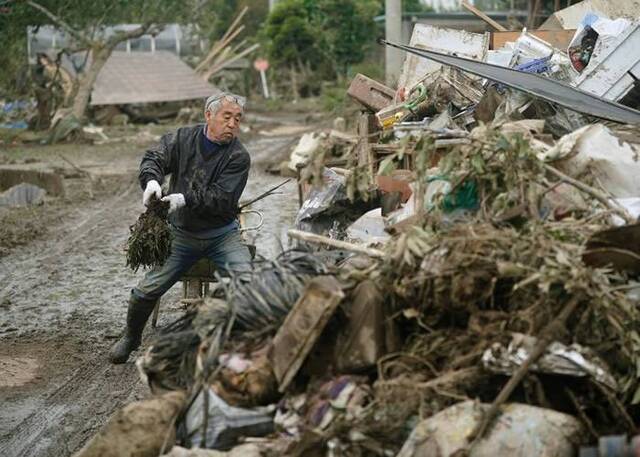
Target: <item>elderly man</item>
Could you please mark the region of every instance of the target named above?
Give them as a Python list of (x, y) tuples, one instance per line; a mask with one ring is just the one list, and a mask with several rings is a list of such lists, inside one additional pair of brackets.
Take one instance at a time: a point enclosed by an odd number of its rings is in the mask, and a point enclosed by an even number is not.
[[(174, 133), (164, 135), (158, 144), (145, 153), (140, 166), (139, 179), (144, 192), (142, 201), (145, 205), (154, 197), (170, 203), (169, 217), (173, 238), (170, 256), (164, 264), (151, 270), (131, 292), (127, 314), (125, 335), (111, 348), (110, 359), (113, 363), (125, 363), (131, 352), (140, 345), (143, 329), (158, 299), (200, 258), (207, 257), (220, 268), (232, 270), (247, 269), (251, 261), (249, 250), (243, 243), (238, 229), (237, 214), (238, 202), (247, 182), (251, 156), (236, 137), (243, 114), (244, 98), (226, 92), (209, 97), (205, 105), (205, 124), (180, 128)], [(163, 198), (161, 184), (167, 174), (171, 174), (169, 193)]]

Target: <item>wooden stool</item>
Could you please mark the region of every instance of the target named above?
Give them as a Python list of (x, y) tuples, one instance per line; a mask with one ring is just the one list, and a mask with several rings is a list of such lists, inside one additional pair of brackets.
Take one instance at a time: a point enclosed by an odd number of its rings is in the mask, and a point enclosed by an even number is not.
[[(192, 299), (204, 297), (209, 291), (209, 284), (217, 280), (215, 276), (216, 266), (207, 258), (202, 258), (191, 267), (181, 278), (183, 289), (183, 299)], [(154, 308), (152, 319), (152, 328), (156, 327), (159, 310), (160, 300), (158, 300)]]

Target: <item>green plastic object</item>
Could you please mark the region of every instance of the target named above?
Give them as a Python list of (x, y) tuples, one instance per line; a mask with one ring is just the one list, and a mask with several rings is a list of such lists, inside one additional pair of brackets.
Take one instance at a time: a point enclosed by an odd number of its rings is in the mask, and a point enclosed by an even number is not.
[(407, 102), (404, 105), (405, 108), (412, 112), (414, 112), (417, 107), (426, 100), (427, 96), (427, 91), (424, 85), (420, 84), (413, 88), (409, 94)]
[[(449, 213), (455, 210), (461, 209), (474, 210), (479, 207), (479, 202), (476, 183), (471, 180), (467, 180), (458, 186), (452, 194), (449, 190), (447, 190), (443, 199), (441, 207), (445, 213)], [(450, 184), (448, 177), (437, 175), (439, 176), (432, 176), (427, 179), (428, 183), (436, 181), (443, 181)]]

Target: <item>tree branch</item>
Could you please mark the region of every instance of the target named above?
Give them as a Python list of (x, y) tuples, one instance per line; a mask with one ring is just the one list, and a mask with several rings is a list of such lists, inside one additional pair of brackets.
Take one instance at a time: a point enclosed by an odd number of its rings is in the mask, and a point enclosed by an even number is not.
[(470, 444), (467, 450), (469, 456), (471, 448), (481, 440), (492, 424), (493, 420), (499, 412), (502, 405), (506, 402), (513, 391), (522, 380), (528, 372), (532, 365), (536, 363), (542, 356), (550, 344), (565, 327), (565, 323), (579, 304), (582, 297), (578, 295), (575, 295), (568, 300), (559, 314), (540, 333), (537, 341), (530, 351), (527, 358), (523, 362), (513, 373), (507, 384), (502, 389), (489, 408), (483, 415), (482, 420), (477, 423), (474, 429), (468, 437)]
[(62, 28), (74, 38), (77, 40), (90, 46), (91, 42), (86, 35), (83, 34), (73, 28), (61, 18), (56, 15), (47, 8), (32, 0), (26, 0), (26, 4), (35, 9), (43, 13), (58, 26)]
[(632, 224), (637, 221), (629, 214), (627, 210), (617, 204), (614, 199), (609, 197), (601, 192), (563, 173), (557, 169), (547, 164), (543, 164), (544, 168), (551, 173), (562, 180), (593, 197), (605, 206), (617, 214), (626, 221), (627, 224)]

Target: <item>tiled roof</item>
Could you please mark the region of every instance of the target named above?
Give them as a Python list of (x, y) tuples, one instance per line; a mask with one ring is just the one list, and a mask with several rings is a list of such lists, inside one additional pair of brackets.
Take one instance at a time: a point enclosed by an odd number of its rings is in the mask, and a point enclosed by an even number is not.
[(165, 51), (157, 51), (153, 53), (139, 52), (129, 53), (115, 50), (98, 75), (91, 97), (91, 105), (102, 105), (165, 102), (198, 99), (203, 99), (219, 91), (215, 86), (204, 81), (185, 63), (175, 54)]

